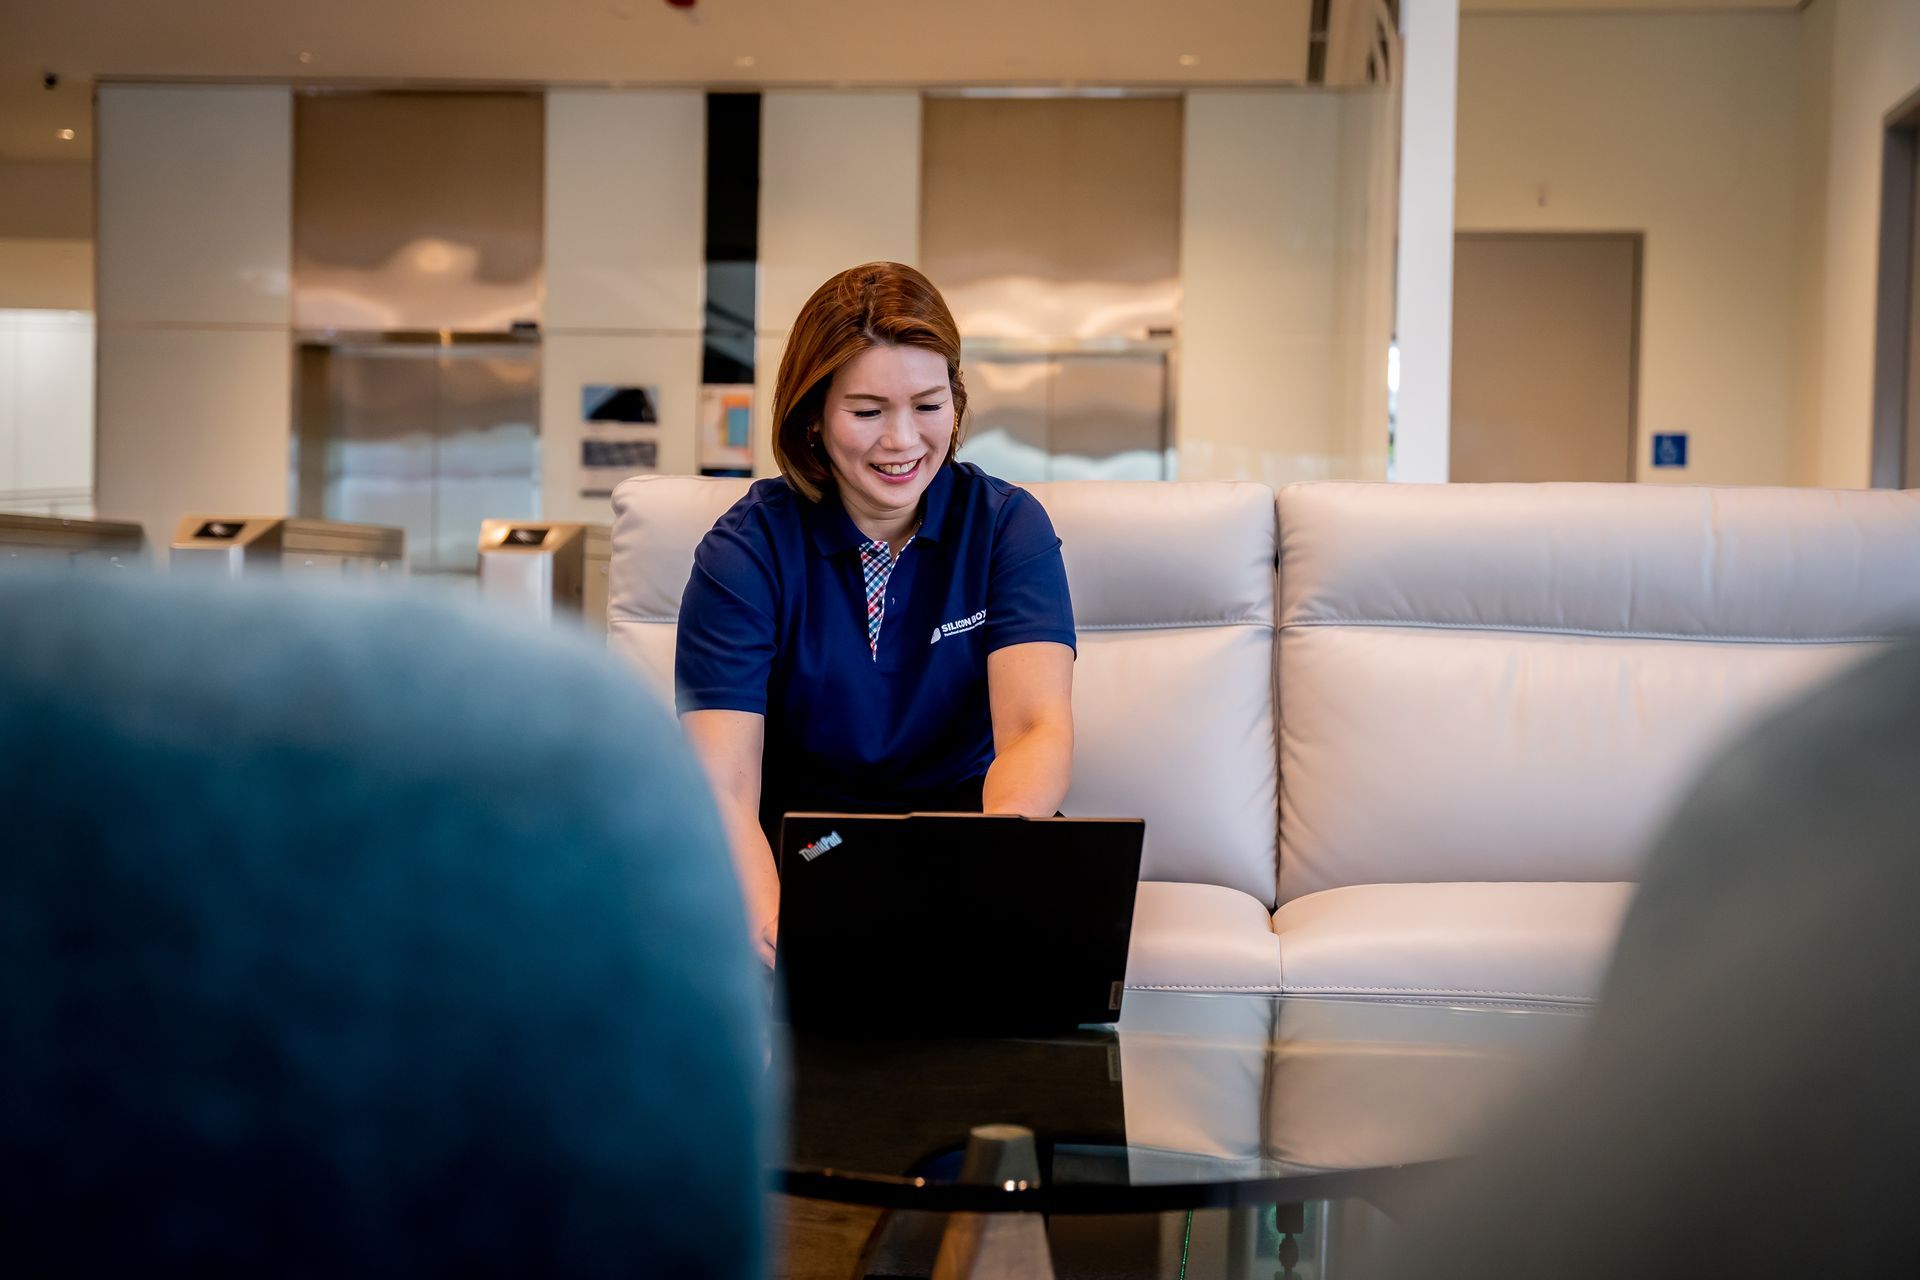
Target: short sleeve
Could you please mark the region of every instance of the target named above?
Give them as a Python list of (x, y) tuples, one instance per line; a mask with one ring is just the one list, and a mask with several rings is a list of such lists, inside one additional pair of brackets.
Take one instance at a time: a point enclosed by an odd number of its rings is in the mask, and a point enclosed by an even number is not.
[(1059, 540), (1043, 507), (1030, 493), (1016, 489), (1000, 514), (995, 533), (987, 599), (987, 652), (1017, 644), (1040, 641), (1057, 642), (1078, 650), (1072, 608)]
[(768, 686), (776, 650), (777, 612), (776, 578), (769, 547), (749, 530), (725, 522), (708, 532), (696, 549), (693, 570), (681, 601), (675, 655), (675, 699), (677, 711), (732, 710), (766, 714)]

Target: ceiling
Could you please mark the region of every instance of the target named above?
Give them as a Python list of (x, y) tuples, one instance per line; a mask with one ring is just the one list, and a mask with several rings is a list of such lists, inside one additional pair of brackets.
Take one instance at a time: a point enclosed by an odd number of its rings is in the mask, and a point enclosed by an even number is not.
[[(703, 0), (686, 11), (660, 0), (0, 0), (0, 159), (79, 160), (91, 155), (91, 94), (98, 79), (198, 79), (309, 83), (684, 85), (716, 88), (815, 85), (1287, 84), (1306, 79), (1312, 0)], [(1467, 10), (1793, 8), (1803, 0), (1463, 0)], [(42, 87), (48, 70), (60, 75), (58, 88)]]

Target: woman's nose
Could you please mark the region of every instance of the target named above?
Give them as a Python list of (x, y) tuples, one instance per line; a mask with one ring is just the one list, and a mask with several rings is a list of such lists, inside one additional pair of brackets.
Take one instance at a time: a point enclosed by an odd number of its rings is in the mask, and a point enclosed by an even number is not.
[(910, 409), (906, 412), (889, 414), (887, 418), (886, 440), (889, 445), (905, 449), (919, 438)]

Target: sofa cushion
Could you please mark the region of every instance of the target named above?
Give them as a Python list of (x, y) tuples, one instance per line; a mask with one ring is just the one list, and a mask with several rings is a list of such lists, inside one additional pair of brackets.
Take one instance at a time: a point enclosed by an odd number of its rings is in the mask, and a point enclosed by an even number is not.
[(1142, 881), (1137, 893), (1126, 980), (1128, 988), (1156, 990), (1278, 992), (1281, 974), (1278, 947), (1267, 911), (1258, 900), (1245, 893), (1219, 885)]
[(1476, 1002), (1588, 1002), (1597, 999), (1617, 932), (1635, 886), (1625, 883), (1461, 883), (1360, 885), (1327, 890), (1287, 902), (1274, 916), (1284, 992), (1294, 995)]
[(1280, 707), (1282, 784), (1280, 902), (1342, 885), (1427, 881), (1631, 880), (1650, 838), (1692, 775), (1721, 743), (1771, 706), (1837, 671), (1895, 631), (1920, 624), (1920, 494), (1613, 485), (1376, 485), (1328, 483), (1291, 486), (1281, 494)]

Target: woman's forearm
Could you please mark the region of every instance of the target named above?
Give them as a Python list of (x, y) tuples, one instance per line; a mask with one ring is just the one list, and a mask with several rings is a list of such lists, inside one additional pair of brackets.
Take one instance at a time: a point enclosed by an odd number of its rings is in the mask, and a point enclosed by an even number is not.
[(1071, 780), (1072, 730), (1053, 723), (1040, 723), (1014, 738), (999, 751), (985, 778), (982, 808), (989, 813), (1009, 813), (1032, 817), (1051, 817), (1061, 809)]

